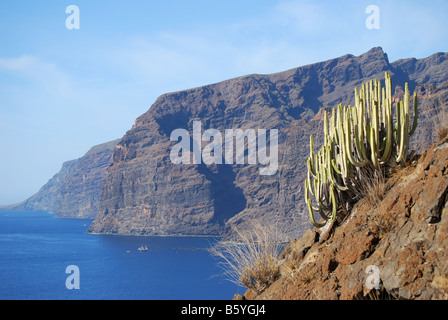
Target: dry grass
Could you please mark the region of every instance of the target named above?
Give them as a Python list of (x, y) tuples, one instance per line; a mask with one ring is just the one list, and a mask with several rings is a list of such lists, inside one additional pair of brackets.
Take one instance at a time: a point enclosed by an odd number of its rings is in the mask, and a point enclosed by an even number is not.
[(391, 231), (393, 227), (396, 222), (396, 219), (397, 215), (393, 212), (383, 211), (379, 211), (381, 212), (376, 212), (369, 217), (369, 219), (370, 227), (376, 231), (380, 237), (381, 237), (387, 234)]
[(444, 276), (438, 275), (434, 277), (432, 282), (431, 285), (436, 288), (448, 291), (448, 278)]
[(314, 265), (302, 265), (298, 264), (295, 260), (288, 260), (282, 265), (285, 270), (285, 274), (287, 275), (287, 281), (294, 285), (308, 284), (317, 278), (317, 271)]
[(439, 96), (438, 104), (440, 107), (440, 111), (433, 119), (433, 123), (435, 132), (437, 136), (438, 142), (442, 141), (448, 134), (448, 106), (444, 105), (440, 97)]
[(387, 182), (387, 176), (388, 176), (397, 171), (397, 168), (388, 163), (386, 167), (374, 170), (368, 170), (361, 175), (358, 184), (357, 196), (361, 199), (363, 199), (368, 206), (373, 209), (371, 214), (369, 216), (369, 227), (381, 237), (389, 233), (394, 225), (397, 213), (383, 210), (376, 210), (384, 199), (390, 187), (390, 186)]
[(220, 264), (223, 268), (230, 281), (253, 290), (259, 294), (272, 284), (280, 275), (278, 256), (281, 249), (281, 243), (277, 239), (275, 229), (262, 226), (258, 223), (252, 222), (250, 230), (244, 230), (234, 229), (238, 239), (234, 241), (220, 242), (210, 249), (211, 253), (222, 260)]
[(448, 277), (443, 275), (435, 275), (431, 284), (432, 287), (437, 289), (440, 290), (437, 299), (444, 300), (448, 300)]
[(313, 267), (311, 268), (303, 268), (298, 270), (297, 273), (297, 279), (298, 279), (300, 283), (307, 284), (311, 283), (317, 276), (317, 270)]
[(373, 207), (377, 207), (379, 203), (383, 200), (386, 193), (386, 179), (381, 169), (374, 172), (374, 173), (370, 179), (366, 181), (366, 186), (363, 191), (365, 194), (366, 201)]
[(443, 127), (439, 128), (437, 132), (438, 138), (439, 140), (437, 141), (442, 141), (446, 136), (447, 138), (448, 132), (448, 125), (447, 127)]
[(373, 289), (371, 290), (366, 294), (365, 295), (361, 293), (353, 299), (356, 300), (400, 300), (400, 299), (397, 294), (391, 293), (390, 293), (383, 288), (379, 289)]
[(383, 168), (379, 169), (369, 168), (366, 170), (360, 170), (358, 176), (355, 187), (353, 192), (358, 199), (365, 199), (368, 205), (374, 208), (383, 200), (385, 195), (387, 191), (385, 169)]

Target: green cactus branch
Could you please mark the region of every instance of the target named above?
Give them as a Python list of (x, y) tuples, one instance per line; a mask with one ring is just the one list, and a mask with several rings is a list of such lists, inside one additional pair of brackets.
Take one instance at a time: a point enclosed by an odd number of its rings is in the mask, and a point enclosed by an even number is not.
[[(392, 161), (403, 164), (408, 156), (409, 146), (409, 138), (416, 131), (418, 116), (418, 100), (415, 91), (413, 97), (413, 120), (411, 124), (410, 106), (411, 100), (408, 84), (406, 82), (403, 100), (395, 103), (395, 124), (393, 111), (394, 105), (394, 98), (392, 94), (392, 83), (390, 75), (386, 72), (383, 88), (380, 81), (372, 79), (363, 84), (360, 89), (355, 88), (355, 106), (344, 106), (340, 104), (333, 109), (330, 118), (327, 111), (324, 112), (324, 142), (316, 154), (314, 150), (314, 137), (310, 135), (310, 155), (307, 161), (308, 174), (305, 183), (305, 199), (309, 212), (310, 222), (317, 227), (323, 227), (327, 222), (333, 222), (340, 207), (348, 208), (347, 199), (351, 198), (350, 193), (356, 188), (360, 170), (376, 170)], [(314, 216), (316, 212), (323, 218), (323, 222), (316, 222)]]

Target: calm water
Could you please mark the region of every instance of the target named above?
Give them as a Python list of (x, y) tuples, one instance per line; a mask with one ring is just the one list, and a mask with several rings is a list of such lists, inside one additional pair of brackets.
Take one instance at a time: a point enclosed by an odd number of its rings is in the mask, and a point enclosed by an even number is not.
[[(195, 300), (210, 299), (231, 299), (235, 293), (244, 293), (244, 289), (237, 287), (222, 276), (223, 270), (217, 265), (217, 261), (206, 250), (217, 239), (189, 237), (145, 237), (90, 235), (85, 232), (91, 220), (58, 219), (46, 212), (0, 212), (0, 299), (133, 299), (170, 300), (191, 299)], [(69, 265), (79, 266), (80, 276), (80, 290), (70, 290), (66, 289), (66, 279), (71, 275), (64, 272)], [(148, 245), (149, 252), (140, 252), (136, 249), (141, 245)]]

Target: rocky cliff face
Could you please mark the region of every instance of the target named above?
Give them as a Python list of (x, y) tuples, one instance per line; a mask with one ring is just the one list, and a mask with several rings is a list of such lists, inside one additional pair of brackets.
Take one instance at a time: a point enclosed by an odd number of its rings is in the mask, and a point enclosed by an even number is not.
[[(419, 128), (414, 141), (418, 148), (431, 143), (433, 123), (447, 98), (446, 91), (448, 76), (448, 53), (440, 53), (422, 60), (408, 59), (389, 63), (387, 56), (380, 48), (375, 48), (360, 56), (346, 55), (339, 58), (270, 75), (251, 75), (193, 89), (166, 94), (158, 98), (149, 111), (139, 117), (114, 150), (111, 166), (107, 169), (102, 186), (98, 216), (88, 231), (94, 233), (149, 235), (210, 235), (221, 234), (231, 236), (232, 224), (242, 227), (252, 218), (267, 224), (277, 224), (286, 240), (299, 235), (309, 228), (307, 212), (303, 202), (302, 186), (306, 171), (305, 165), (309, 150), (309, 134), (317, 135), (316, 148), (319, 144), (318, 128), (321, 124), (322, 108), (334, 107), (339, 103), (350, 104), (353, 100), (353, 88), (372, 78), (384, 79), (384, 71), (390, 71), (394, 85), (409, 82), (411, 90), (417, 89), (421, 102), (421, 108)], [(170, 158), (170, 151), (176, 143), (169, 139), (174, 129), (185, 129), (192, 135), (195, 120), (201, 122), (202, 130), (215, 129), (223, 133), (227, 129), (278, 129), (278, 170), (275, 175), (263, 176), (258, 173), (261, 165), (221, 164), (173, 164)]]
[(416, 162), (409, 166), (398, 170), (386, 183), (386, 192), (381, 202), (372, 207), (366, 198), (357, 203), (349, 216), (335, 226), (326, 240), (322, 238), (323, 232), (317, 229), (309, 229), (300, 240), (293, 240), (284, 250), (281, 255), (281, 277), (259, 296), (249, 289), (243, 298), (250, 299), (324, 299), (328, 300), (345, 299), (448, 299), (448, 135), (443, 140), (422, 154)]
[(104, 176), (105, 170), (109, 165), (114, 148), (118, 140), (92, 147), (82, 158), (65, 162), (62, 166), (61, 170), (52, 178), (34, 195), (25, 201), (19, 204), (7, 207), (6, 209), (11, 210), (47, 211), (54, 212), (56, 217), (71, 218), (85, 218), (92, 219), (96, 217), (98, 213), (99, 199), (102, 181)]

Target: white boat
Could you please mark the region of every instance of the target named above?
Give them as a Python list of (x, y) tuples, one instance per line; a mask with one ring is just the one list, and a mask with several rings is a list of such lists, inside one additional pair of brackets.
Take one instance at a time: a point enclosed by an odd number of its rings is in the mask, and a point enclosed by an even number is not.
[(146, 245), (145, 246), (141, 246), (137, 249), (141, 252), (145, 252), (148, 251), (148, 247)]

